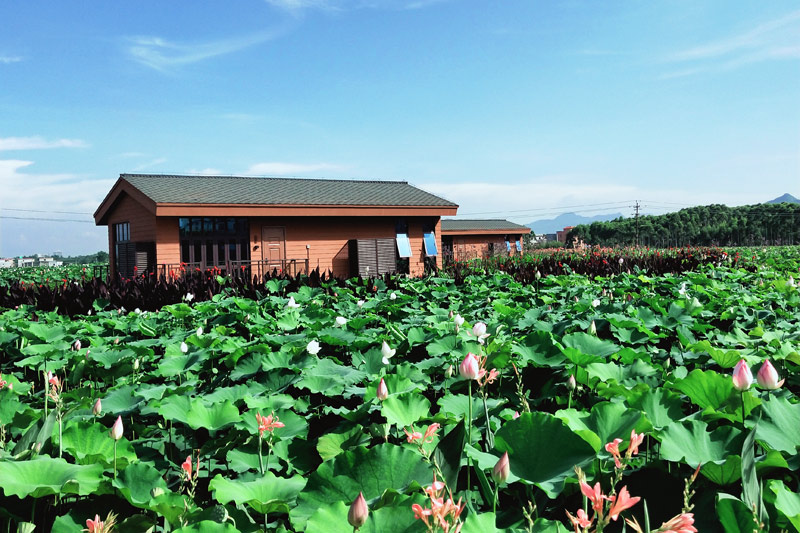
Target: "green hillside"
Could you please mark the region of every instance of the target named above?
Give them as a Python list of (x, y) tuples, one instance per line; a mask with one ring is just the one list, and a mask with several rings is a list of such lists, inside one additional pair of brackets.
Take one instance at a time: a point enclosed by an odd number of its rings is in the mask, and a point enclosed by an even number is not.
[(800, 244), (800, 204), (780, 203), (729, 207), (722, 205), (697, 206), (662, 215), (633, 218), (621, 218), (610, 221), (577, 226), (569, 233), (572, 238), (578, 238), (589, 244), (606, 246), (636, 244), (638, 227), (638, 243), (646, 246), (663, 247), (693, 245), (717, 246)]

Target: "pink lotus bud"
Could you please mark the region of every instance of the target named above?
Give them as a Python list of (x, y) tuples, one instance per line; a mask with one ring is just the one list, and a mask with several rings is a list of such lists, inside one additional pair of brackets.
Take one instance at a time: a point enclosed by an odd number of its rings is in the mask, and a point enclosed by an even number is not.
[(349, 509), (347, 518), (350, 525), (357, 529), (364, 525), (367, 521), (369, 510), (365, 499), (362, 492), (360, 492), (356, 499), (352, 503)]
[(114, 440), (118, 440), (122, 437), (123, 433), (123, 424), (120, 416), (118, 416), (112, 427), (110, 434)]
[(494, 467), (492, 473), (492, 477), (496, 483), (500, 484), (504, 482), (508, 479), (510, 472), (509, 457), (507, 452), (505, 452), (498, 461)]
[(780, 388), (786, 379), (779, 379), (780, 377), (777, 371), (768, 359), (761, 365), (761, 367), (757, 374), (757, 381), (760, 386), (765, 389), (772, 390)]
[(79, 339), (76, 339), (73, 344), (72, 346), (73, 350), (78, 351), (81, 349), (81, 343)]
[(92, 410), (93, 415), (97, 416), (101, 414), (102, 409), (101, 400), (98, 398), (94, 404)]
[(568, 385), (569, 390), (574, 390), (578, 387), (577, 386), (576, 380), (574, 375), (570, 375), (567, 382), (567, 387)]
[(388, 389), (385, 382), (384, 378), (381, 378), (377, 389), (376, 396), (379, 401), (384, 401), (388, 396)]
[(480, 375), (480, 368), (479, 361), (476, 355), (472, 353), (468, 353), (460, 364), (459, 367), (459, 372), (462, 378), (470, 380), (477, 380)]
[(751, 371), (745, 360), (741, 359), (735, 367), (732, 378), (735, 389), (739, 391), (744, 391), (749, 389), (753, 382), (753, 376)]

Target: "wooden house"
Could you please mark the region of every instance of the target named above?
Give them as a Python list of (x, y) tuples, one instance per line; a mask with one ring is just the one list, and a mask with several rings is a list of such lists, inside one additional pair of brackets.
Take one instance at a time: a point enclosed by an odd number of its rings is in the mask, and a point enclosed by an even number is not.
[(94, 214), (95, 224), (108, 226), (111, 273), (126, 277), (146, 273), (175, 275), (187, 269), (213, 269), (259, 275), (276, 270), (296, 274), (318, 269), (341, 277), (392, 272), (422, 275), (426, 267), (435, 266), (441, 245), (441, 215), (455, 215), (458, 205), (401, 181), (371, 181), (249, 177), (122, 174)]
[(514, 255), (523, 253), (523, 236), (532, 232), (529, 227), (498, 219), (468, 220), (444, 219), (441, 223), (442, 249), (445, 258), (457, 261), (488, 257), (492, 255)]

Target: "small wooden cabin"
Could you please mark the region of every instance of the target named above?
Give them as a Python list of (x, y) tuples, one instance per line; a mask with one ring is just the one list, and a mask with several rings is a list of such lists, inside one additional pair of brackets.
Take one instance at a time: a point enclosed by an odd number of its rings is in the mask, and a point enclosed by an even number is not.
[(441, 248), (441, 215), (455, 215), (458, 205), (401, 181), (373, 181), (212, 176), (122, 174), (94, 214), (96, 225), (108, 225), (111, 274), (126, 277), (147, 273), (175, 276), (186, 270), (216, 270), (259, 275), (276, 270), (294, 275), (316, 269), (342, 277), (393, 272), (421, 275), (429, 267), (436, 266)]
[(444, 257), (457, 261), (488, 257), (492, 255), (513, 255), (523, 253), (523, 236), (531, 232), (531, 228), (500, 219), (465, 220), (443, 219), (441, 223), (442, 246)]

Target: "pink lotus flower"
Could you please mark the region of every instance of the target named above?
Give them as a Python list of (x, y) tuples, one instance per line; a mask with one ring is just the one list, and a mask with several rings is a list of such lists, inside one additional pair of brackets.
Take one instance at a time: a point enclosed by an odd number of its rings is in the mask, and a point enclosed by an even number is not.
[(618, 494), (611, 498), (612, 504), (608, 512), (609, 517), (613, 520), (616, 521), (620, 513), (636, 504), (641, 498), (639, 497), (630, 497), (626, 486), (623, 487)]
[(494, 467), (492, 473), (492, 477), (497, 484), (505, 482), (508, 478), (510, 473), (510, 466), (508, 453), (504, 451), (504, 453), (498, 461)]
[(692, 513), (684, 513), (677, 516), (662, 524), (659, 530), (665, 533), (697, 533), (698, 530), (693, 526), (694, 520)]
[(732, 378), (735, 389), (739, 391), (744, 391), (749, 389), (753, 382), (753, 376), (751, 371), (745, 360), (741, 359), (735, 367)]
[(347, 519), (349, 524), (357, 530), (366, 523), (369, 511), (368, 506), (362, 492), (360, 492), (349, 508)]
[(599, 482), (597, 482), (593, 488), (584, 481), (580, 481), (580, 491), (588, 498), (592, 505), (592, 508), (598, 513), (602, 512), (603, 506), (603, 499), (610, 499), (602, 494), (602, 490)]
[(263, 437), (265, 431), (271, 432), (275, 429), (285, 427), (285, 424), (279, 421), (278, 417), (274, 415), (274, 411), (267, 416), (268, 417), (263, 417), (260, 413), (256, 413), (256, 418), (258, 425), (258, 429), (261, 437)]
[(619, 450), (619, 445), (623, 440), (618, 438), (611, 441), (613, 442), (605, 444), (605, 450), (613, 456), (615, 463), (616, 468), (622, 468), (621, 458)]
[(470, 352), (465, 357), (459, 366), (459, 372), (462, 377), (469, 380), (477, 380), (481, 375), (480, 363), (477, 356)]
[(89, 533), (98, 533), (103, 530), (104, 524), (100, 519), (99, 515), (96, 515), (94, 520), (88, 519), (86, 521), (87, 529)]
[(123, 433), (123, 424), (120, 416), (118, 416), (111, 429), (110, 436), (116, 441), (122, 437)]
[(376, 396), (379, 401), (383, 401), (388, 398), (388, 389), (386, 384), (384, 378), (381, 378), (376, 392)]
[(587, 528), (591, 526), (593, 522), (588, 517), (587, 513), (582, 509), (577, 510), (577, 517), (572, 515), (567, 511), (565, 511), (570, 521), (577, 531)]
[(94, 416), (98, 416), (101, 414), (102, 410), (102, 406), (100, 398), (98, 398), (94, 404), (92, 410), (92, 412)]
[(644, 439), (644, 433), (640, 434), (636, 434), (635, 429), (631, 431), (630, 444), (628, 450), (628, 456), (638, 455), (638, 448), (642, 443)]
[(574, 390), (577, 388), (577, 384), (575, 376), (571, 374), (568, 379), (567, 382), (567, 386), (569, 390)]
[(182, 464), (181, 466), (182, 470), (188, 475), (186, 476), (190, 478), (192, 474), (192, 459), (191, 455), (186, 457), (186, 459)]
[(763, 389), (774, 390), (780, 388), (786, 379), (779, 379), (780, 377), (777, 371), (767, 358), (757, 373), (757, 382)]

